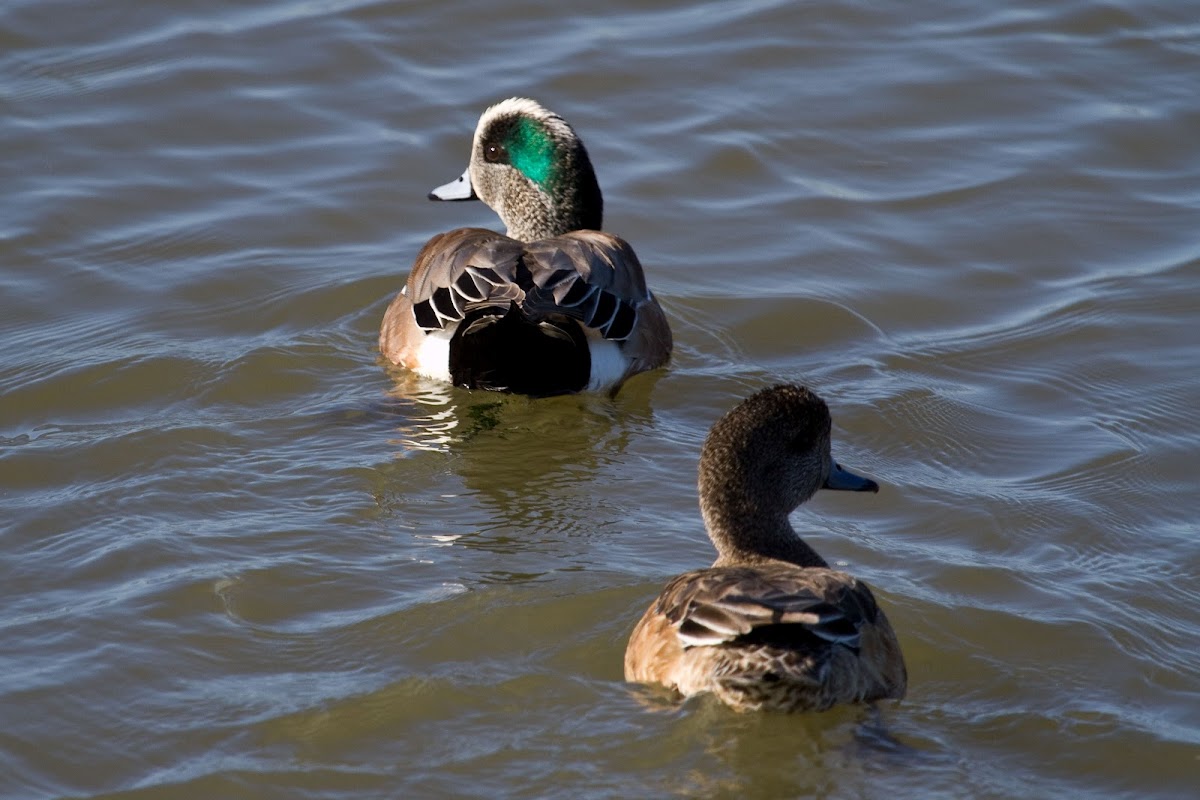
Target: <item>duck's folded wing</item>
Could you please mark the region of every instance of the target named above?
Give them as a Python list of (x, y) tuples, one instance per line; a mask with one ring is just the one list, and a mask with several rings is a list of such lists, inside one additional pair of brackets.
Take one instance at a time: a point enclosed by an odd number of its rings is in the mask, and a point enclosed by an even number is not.
[(533, 286), (528, 290), (524, 305), (529, 313), (560, 313), (578, 320), (588, 327), (599, 331), (605, 339), (623, 341), (628, 340), (639, 326), (639, 318), (651, 304), (657, 313), (661, 313), (646, 287), (643, 270), (632, 248), (618, 237), (600, 231), (575, 231), (565, 235), (527, 243), (525, 248), (527, 265)]
[(822, 710), (835, 704), (903, 697), (908, 677), (896, 637), (868, 587), (847, 574), (832, 570), (766, 566), (720, 567), (686, 573), (673, 580), (635, 626), (625, 653), (626, 680), (665, 684), (686, 696), (711, 691), (735, 709), (774, 708), (793, 711)]
[(725, 568), (700, 571), (682, 576), (667, 587), (659, 601), (659, 609), (675, 629), (681, 645), (686, 648), (720, 645), (748, 638), (763, 638), (771, 627), (771, 640), (786, 646), (788, 635), (786, 626), (801, 626), (804, 631), (826, 641), (857, 649), (860, 644), (862, 627), (873, 620), (874, 601), (864, 586), (845, 574), (826, 570), (782, 570), (777, 572), (743, 568)]
[(442, 329), (448, 324), (462, 320), (467, 311), (486, 306), (507, 307), (512, 301), (523, 302), (524, 296), (521, 281), (523, 244), (499, 233), (478, 228), (462, 228), (439, 234), (431, 239), (418, 254), (405, 289), (417, 325), (425, 330)]

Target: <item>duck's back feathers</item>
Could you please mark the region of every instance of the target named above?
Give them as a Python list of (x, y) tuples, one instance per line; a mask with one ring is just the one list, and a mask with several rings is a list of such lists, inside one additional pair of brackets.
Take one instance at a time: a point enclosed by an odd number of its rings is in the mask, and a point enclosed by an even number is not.
[(754, 566), (718, 567), (685, 573), (672, 581), (637, 624), (625, 653), (625, 679), (664, 684), (686, 695), (710, 691), (738, 710), (774, 709), (788, 711), (823, 710), (835, 704), (903, 697), (907, 674), (895, 635), (868, 587), (842, 571), (780, 564)]
[(619, 341), (624, 366), (620, 382), (635, 374), (660, 367), (668, 362), (673, 345), (672, 334), (663, 309), (646, 286), (643, 270), (634, 251), (623, 239), (601, 231), (579, 230), (562, 236), (531, 242), (526, 250), (543, 271), (553, 274), (563, 270), (576, 270), (578, 278), (564, 280), (554, 292), (555, 296), (576, 302), (581, 316), (577, 316), (586, 326), (598, 329), (605, 339)]
[(486, 307), (506, 309), (511, 302), (523, 300), (523, 293), (516, 282), (517, 272), (523, 256), (522, 243), (492, 231), (479, 228), (462, 228), (434, 235), (417, 255), (404, 292), (410, 301), (415, 322), (424, 331), (441, 330), (462, 320), (469, 310)]
[[(665, 364), (671, 349), (670, 333), (660, 307), (647, 290), (640, 264), (629, 245), (616, 236), (598, 231), (579, 231), (526, 243), (484, 229), (463, 228), (434, 236), (419, 253), (404, 291), (397, 296), (385, 314), (380, 339), (381, 352), (394, 363), (471, 388), (499, 389), (541, 395), (617, 386), (629, 375)], [(622, 352), (615, 375), (593, 375), (591, 350), (606, 346)], [(427, 338), (449, 339), (448, 356), (428, 346)], [(427, 364), (422, 361), (431, 353), (448, 360), (449, 364)]]

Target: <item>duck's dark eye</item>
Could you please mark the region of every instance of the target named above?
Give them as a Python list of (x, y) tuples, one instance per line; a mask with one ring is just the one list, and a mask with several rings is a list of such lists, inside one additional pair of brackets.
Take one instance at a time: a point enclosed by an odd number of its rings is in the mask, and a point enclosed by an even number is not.
[(498, 163), (505, 159), (506, 153), (503, 146), (496, 144), (487, 144), (484, 148), (484, 157), (487, 162), (492, 163)]

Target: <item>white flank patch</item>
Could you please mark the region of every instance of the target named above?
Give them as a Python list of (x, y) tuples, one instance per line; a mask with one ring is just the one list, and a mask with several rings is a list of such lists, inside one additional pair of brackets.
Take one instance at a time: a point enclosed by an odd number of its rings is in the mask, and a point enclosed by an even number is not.
[[(623, 378), (627, 367), (627, 360), (622, 353), (618, 343), (588, 336), (591, 366), (587, 391), (601, 391), (609, 388)], [(449, 371), (449, 357), (450, 341), (457, 326), (452, 326), (445, 330), (432, 332), (424, 336), (417, 355), (417, 365), (412, 370), (423, 376), (448, 383), (452, 380)]]
[(618, 343), (588, 336), (591, 361), (590, 381), (587, 387), (587, 391), (599, 391), (607, 388), (621, 380), (625, 373), (627, 366), (627, 361), (620, 349)]
[(450, 341), (453, 335), (453, 330), (434, 331), (424, 336), (417, 355), (417, 364), (414, 371), (423, 376), (449, 383), (451, 379), (449, 371), (449, 353)]

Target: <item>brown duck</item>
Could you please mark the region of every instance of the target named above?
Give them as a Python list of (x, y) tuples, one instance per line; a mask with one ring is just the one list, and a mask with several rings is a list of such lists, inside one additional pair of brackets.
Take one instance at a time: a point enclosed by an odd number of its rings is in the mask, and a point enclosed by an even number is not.
[(702, 448), (698, 484), (702, 514), (718, 555), (713, 567), (685, 573), (672, 580), (637, 623), (624, 654), (626, 680), (662, 684), (686, 696), (710, 692), (736, 710), (820, 711), (838, 704), (904, 697), (908, 677), (897, 637), (868, 587), (847, 573), (830, 569), (826, 561), (801, 539), (788, 520), (789, 513), (822, 488), (878, 492), (878, 484), (842, 469), (830, 456), (831, 417), (824, 401), (805, 387), (782, 385), (758, 392), (724, 415), (712, 428)]

